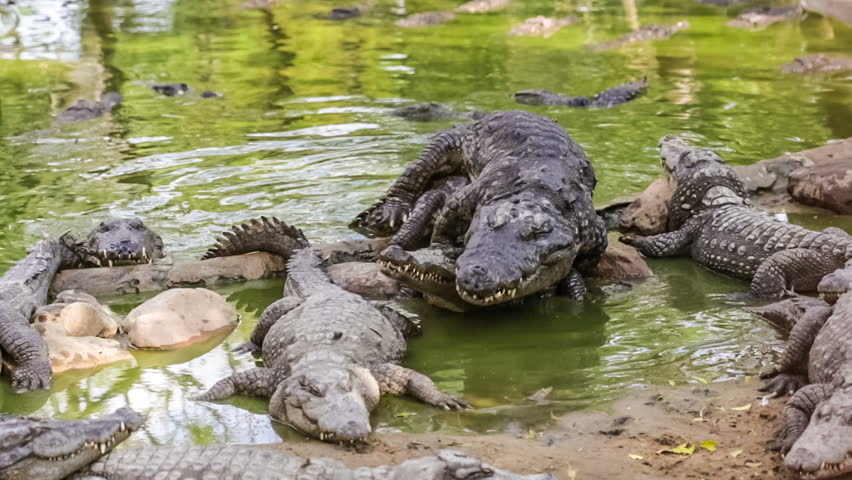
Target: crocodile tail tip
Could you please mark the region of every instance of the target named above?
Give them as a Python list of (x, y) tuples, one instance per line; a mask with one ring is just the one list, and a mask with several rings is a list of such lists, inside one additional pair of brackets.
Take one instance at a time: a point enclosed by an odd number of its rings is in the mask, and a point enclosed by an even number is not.
[(216, 243), (203, 254), (202, 260), (220, 257), (244, 254), (258, 251), (262, 251), (287, 257), (291, 255), (294, 250), (308, 246), (309, 242), (301, 229), (290, 225), (275, 217), (262, 216), (258, 218), (254, 218), (221, 233), (216, 239)]

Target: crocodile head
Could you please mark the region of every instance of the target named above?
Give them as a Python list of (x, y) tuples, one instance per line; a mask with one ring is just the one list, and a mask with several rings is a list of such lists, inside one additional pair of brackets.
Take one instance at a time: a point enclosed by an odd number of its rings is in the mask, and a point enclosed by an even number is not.
[(89, 234), (83, 246), (87, 263), (100, 266), (145, 263), (151, 263), (154, 259), (163, 258), (163, 242), (161, 237), (144, 225), (142, 221), (137, 218), (122, 218), (102, 222)]
[(303, 432), (318, 439), (331, 442), (353, 442), (365, 439), (371, 431), (369, 416), (379, 399), (379, 386), (370, 372), (362, 367), (313, 363), (300, 370), (294, 370), (289, 377), (279, 384), (269, 402), (269, 412), (272, 419), (290, 425)]
[(831, 303), (836, 302), (840, 296), (848, 292), (852, 291), (852, 260), (850, 260), (844, 268), (835, 271), (823, 277), (818, 286), (818, 290), (822, 298)]
[(852, 472), (852, 387), (839, 388), (827, 399), (817, 406), (806, 429), (796, 441), (784, 459), (787, 467), (797, 472), (804, 478), (820, 479), (837, 477)]
[(662, 163), (675, 188), (669, 206), (668, 231), (677, 230), (689, 218), (710, 209), (726, 205), (750, 205), (749, 195), (737, 173), (717, 154), (711, 150), (696, 148), (690, 145), (683, 139), (674, 135), (665, 135), (660, 141)]
[(562, 214), (548, 200), (530, 197), (503, 200), (480, 206), (475, 213), (465, 239), (465, 250), (458, 258), (456, 268), (456, 289), (460, 297), (466, 302), (482, 306), (498, 304), (529, 295), (555, 284), (569, 273), (578, 250), (578, 227), (572, 219)]
[(140, 414), (127, 408), (122, 408), (100, 419), (57, 421), (11, 415), (0, 415), (0, 478), (62, 479), (92, 462), (110, 450), (143, 425), (144, 419)]

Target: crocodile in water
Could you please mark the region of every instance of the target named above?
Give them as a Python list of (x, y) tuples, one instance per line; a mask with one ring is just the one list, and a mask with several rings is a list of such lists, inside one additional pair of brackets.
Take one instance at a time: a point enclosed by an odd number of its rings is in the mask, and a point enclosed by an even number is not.
[(589, 47), (595, 51), (600, 51), (620, 48), (626, 45), (638, 42), (665, 39), (682, 30), (688, 29), (691, 25), (686, 21), (680, 21), (676, 23), (668, 25), (659, 25), (653, 24), (645, 26), (624, 35), (615, 40), (594, 44)]
[(647, 77), (642, 80), (629, 82), (605, 90), (590, 98), (584, 96), (570, 97), (540, 89), (526, 90), (516, 92), (513, 97), (517, 103), (532, 105), (557, 105), (573, 107), (608, 108), (626, 103), (640, 96), (647, 89)]

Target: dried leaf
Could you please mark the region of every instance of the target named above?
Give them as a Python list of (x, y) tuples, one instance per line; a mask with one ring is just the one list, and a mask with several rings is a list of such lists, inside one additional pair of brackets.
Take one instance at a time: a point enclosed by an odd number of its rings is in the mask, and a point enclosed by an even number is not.
[(672, 380), (668, 380), (669, 385), (671, 386), (675, 386), (676, 384), (676, 382)]
[(737, 449), (737, 450), (730, 452), (729, 455), (734, 458), (735, 458), (742, 454), (743, 452), (743, 450), (741, 449)]
[(692, 422), (706, 422), (707, 420), (705, 418), (701, 417), (697, 417), (692, 419)]
[(528, 438), (531, 439), (535, 439), (538, 437), (538, 433), (533, 430), (534, 429), (529, 429), (528, 432)]
[(708, 380), (705, 379), (701, 377), (694, 376), (690, 377), (704, 384), (708, 384), (709, 383)]
[(400, 412), (395, 415), (395, 417), (400, 418), (406, 418), (413, 415), (417, 415), (416, 414), (415, 412)]
[(634, 454), (628, 454), (628, 455), (631, 459), (638, 460), (642, 460), (644, 457), (640, 455)]
[(752, 405), (751, 403), (738, 407), (732, 407), (729, 409), (733, 410), (740, 411), (745, 411), (750, 410), (750, 409)]
[(679, 445), (672, 450), (672, 452), (684, 455), (689, 455), (694, 454), (695, 446), (688, 443), (683, 444)]
[(745, 465), (751, 468), (757, 468), (761, 466), (763, 464), (760, 462), (745, 462)]
[(705, 440), (700, 443), (700, 446), (705, 449), (706, 449), (711, 452), (716, 451), (717, 447), (718, 441), (710, 440)]

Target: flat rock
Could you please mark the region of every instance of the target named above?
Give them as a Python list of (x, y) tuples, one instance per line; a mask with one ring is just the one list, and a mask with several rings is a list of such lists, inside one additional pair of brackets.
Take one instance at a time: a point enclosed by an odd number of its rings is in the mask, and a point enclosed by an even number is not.
[(630, 280), (636, 280), (653, 276), (654, 274), (643, 257), (639, 253), (635, 248), (621, 243), (611, 236), (608, 247), (595, 269), (595, 275), (605, 281), (610, 282), (616, 282)]
[(203, 288), (179, 288), (165, 291), (132, 310), (122, 323), (132, 345), (141, 348), (168, 350), (179, 348), (202, 342), (221, 332), (235, 328), (239, 319), (239, 314), (221, 295)]
[(119, 341), (91, 336), (78, 337), (74, 336), (68, 336), (62, 324), (57, 322), (47, 322), (34, 325), (35, 329), (41, 333), (47, 345), (52, 369), (54, 374), (70, 370), (94, 368), (118, 362), (129, 362), (135, 367), (136, 361), (132, 354), (120, 346)]
[(546, 38), (550, 37), (562, 28), (568, 26), (575, 24), (578, 20), (576, 16), (570, 16), (562, 18), (554, 18), (541, 16), (537, 16), (526, 19), (524, 23), (516, 26), (510, 30), (509, 35), (522, 36), (540, 36)]
[(840, 214), (852, 214), (852, 157), (848, 158), (838, 158), (830, 161), (799, 169), (791, 174), (788, 192), (793, 199), (804, 204), (825, 208)]
[(326, 271), (333, 283), (348, 291), (372, 299), (389, 299), (400, 294), (400, 286), (398, 281), (385, 275), (381, 271), (381, 267), (378, 263), (358, 262), (348, 262), (332, 265)]
[(505, 8), (509, 4), (510, 0), (473, 0), (463, 4), (456, 8), (456, 12), (469, 13), (480, 13), (498, 10)]
[(441, 25), (454, 18), (455, 18), (455, 14), (451, 12), (424, 12), (420, 13), (414, 14), (398, 20), (394, 23), (398, 26), (406, 28), (414, 28)]
[(814, 11), (826, 16), (830, 16), (838, 19), (846, 23), (847, 25), (852, 26), (852, 3), (848, 0), (802, 0), (801, 4), (804, 9)]
[(623, 229), (637, 232), (646, 236), (664, 232), (668, 217), (668, 203), (673, 193), (673, 187), (667, 178), (660, 178), (652, 183), (637, 199), (624, 210), (621, 217), (621, 225)]

